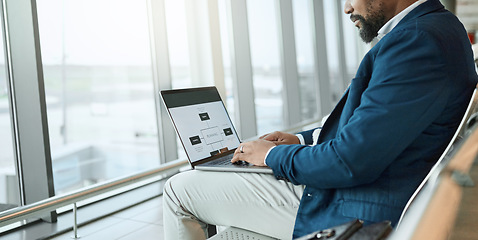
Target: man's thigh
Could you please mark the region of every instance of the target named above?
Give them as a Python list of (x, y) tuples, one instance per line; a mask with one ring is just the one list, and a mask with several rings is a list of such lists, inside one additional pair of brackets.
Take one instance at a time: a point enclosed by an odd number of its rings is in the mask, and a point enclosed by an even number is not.
[(289, 182), (275, 179), (274, 175), (251, 173), (237, 173), (194, 171), (189, 171), (174, 176), (169, 182), (171, 189), (180, 202), (183, 208), (203, 222), (221, 226), (233, 226), (280, 238), (291, 238), (296, 215), (304, 187), (294, 185)]

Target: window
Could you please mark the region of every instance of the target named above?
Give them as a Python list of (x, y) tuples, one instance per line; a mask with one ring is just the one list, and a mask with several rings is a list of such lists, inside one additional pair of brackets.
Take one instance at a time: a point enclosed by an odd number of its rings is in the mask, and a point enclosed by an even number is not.
[(160, 165), (159, 157), (156, 113), (153, 84), (146, 1), (120, 0), (50, 1), (38, 0), (38, 13), (47, 104), (49, 129), (55, 185), (56, 192), (61, 193), (113, 178), (150, 168)]
[(313, 32), (312, 34), (313, 25), (311, 13), (311, 0), (295, 0), (292, 2), (293, 6), (294, 25), (296, 41), (297, 63), (299, 77), (302, 119), (314, 119), (318, 118), (316, 93), (315, 85), (316, 85), (314, 77), (314, 59)]
[(276, 10), (276, 5), (274, 0), (264, 0), (260, 1), (252, 0), (247, 1), (248, 21), (253, 72), (257, 125), (259, 135), (284, 128), (282, 111), (283, 107), (282, 98), (282, 87), (279, 49)]
[(233, 90), (231, 61), (229, 41), (228, 33), (229, 29), (228, 29), (227, 10), (226, 3), (224, 0), (220, 0), (218, 3), (218, 7), (220, 27), (221, 42), (223, 59), (224, 77), (225, 84), (226, 90), (226, 99), (223, 100), (227, 108), (232, 121), (235, 123), (234, 115), (235, 117), (234, 108), (234, 92)]
[(13, 140), (12, 133), (10, 109), (8, 83), (5, 61), (3, 35), (3, 30), (0, 33), (1, 42), (0, 40), (0, 49), (2, 49), (0, 55), (0, 144), (1, 148), (0, 155), (0, 212), (20, 205), (17, 175), (16, 173), (15, 166), (14, 149), (12, 141)]
[(173, 88), (182, 88), (191, 87), (192, 85), (190, 69), (190, 58), (188, 40), (187, 28), (186, 9), (185, 0), (165, 0), (166, 16), (167, 31), (170, 60), (172, 84)]
[[(326, 35), (325, 33), (327, 44), (327, 53), (330, 78), (330, 85), (332, 92), (332, 98), (333, 102), (337, 102), (342, 95), (344, 90), (341, 77), (343, 76), (342, 71), (346, 70), (341, 68), (339, 56), (340, 52), (339, 50), (342, 46), (340, 45), (339, 38), (339, 26), (337, 20), (339, 14), (336, 3), (332, 1), (324, 1), (324, 16)], [(348, 81), (351, 79), (347, 79)]]
[[(332, 100), (328, 92), (334, 92), (335, 101), (341, 93), (343, 71), (354, 72), (362, 52), (357, 41), (340, 42), (343, 27), (335, 5), (328, 0), (311, 8), (312, 0), (296, 0), (289, 2), (293, 7), (294, 27), (284, 26), (278, 17), (291, 19), (290, 12), (283, 12), (278, 0), (159, 0), (90, 0), (76, 1), (54, 0), (38, 0), (33, 3), (37, 8), (43, 69), (37, 69), (38, 40), (35, 31), (11, 31), (8, 36), (15, 36), (10, 42), (12, 53), (20, 55), (27, 49), (28, 57), (16, 58), (14, 74), (35, 72), (35, 76), (26, 75), (15, 79), (18, 84), (8, 89), (4, 56), (0, 56), (0, 142), (2, 146), (0, 153), (0, 211), (21, 204), (15, 167), (15, 153), (32, 153), (35, 148), (41, 148), (38, 152), (45, 153), (45, 164), (38, 160), (36, 152), (19, 162), (23, 170), (28, 169), (28, 184), (22, 185), (24, 196), (38, 192), (42, 199), (51, 196), (50, 175), (48, 170), (39, 178), (38, 164), (49, 170), (50, 162), (47, 149), (51, 151), (56, 194), (66, 193), (96, 183), (158, 167), (160, 163), (186, 157), (180, 144), (174, 144), (174, 129), (156, 116), (164, 117), (156, 88), (185, 88), (224, 83), (226, 92), (224, 99), (233, 120), (245, 139), (276, 130), (288, 128), (288, 124), (297, 122), (283, 116), (284, 111), (300, 109), (294, 116), (301, 114), (300, 120), (316, 119)], [(44, 131), (39, 131), (16, 140), (29, 139), (14, 151), (9, 99), (16, 96), (16, 112), (35, 112), (33, 121), (28, 114), (19, 116), (23, 125), (18, 130), (46, 129), (42, 79), (45, 84), (49, 142), (38, 143), (38, 139), (45, 140)], [(10, 30), (35, 27), (36, 15), (15, 1), (10, 1), (6, 9)], [(300, 95), (295, 87), (283, 84), (283, 74), (297, 64), (300, 84)], [(290, 37), (294, 29), (296, 46), (280, 46), (286, 35)], [(326, 20), (327, 46), (314, 30), (318, 28), (323, 35), (322, 19)], [(296, 60), (294, 56), (281, 66), (281, 52), (298, 54)], [(343, 34), (348, 39), (357, 40), (352, 24)], [(327, 52), (329, 57), (324, 61), (315, 61), (316, 56)], [(29, 98), (29, 89), (34, 89), (40, 98)], [(340, 59), (345, 45), (351, 56)], [(325, 16), (316, 6), (325, 6)], [(313, 15), (319, 22), (320, 27), (314, 26)], [(44, 78), (39, 77), (36, 70), (43, 70)], [(158, 131), (164, 137), (165, 141), (158, 141)], [(330, 69), (330, 77), (318, 76), (317, 72), (327, 75)], [(285, 32), (284, 36), (279, 36), (279, 27)], [(32, 88), (30, 80), (40, 84)], [(300, 98), (300, 103), (288, 101)], [(40, 192), (36, 186), (46, 186)], [(37, 122), (40, 127), (30, 127)], [(329, 80), (337, 85), (329, 86)], [(34, 198), (26, 204), (39, 200)], [(9, 97), (9, 89), (14, 93)]]

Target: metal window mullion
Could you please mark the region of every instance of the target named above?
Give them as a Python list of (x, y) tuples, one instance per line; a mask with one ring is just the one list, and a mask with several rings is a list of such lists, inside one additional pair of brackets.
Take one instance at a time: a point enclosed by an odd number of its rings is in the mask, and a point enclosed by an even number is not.
[(281, 67), (282, 80), (283, 86), (282, 91), (284, 127), (286, 128), (300, 123), (301, 121), (300, 92), (299, 94), (299, 77), (297, 63), (297, 59), (295, 39), (292, 0), (279, 0), (277, 3), (277, 9), (278, 13), (277, 15), (279, 27), (278, 26), (279, 34), (279, 40), (282, 66)]
[[(1, 19), (3, 36), (2, 40), (4, 43), (4, 50), (5, 62), (6, 74), (5, 72), (6, 80), (6, 84), (8, 89), (7, 93), (8, 93), (10, 108), (9, 106), (10, 116), (10, 120), (12, 128), (12, 141), (14, 161), (15, 168), (16, 174), (16, 179), (18, 188), (20, 188), (20, 178), (19, 176), (21, 167), (21, 161), (19, 161), (21, 153), (20, 152), (20, 147), (17, 143), (18, 135), (17, 127), (15, 126), (17, 121), (16, 119), (17, 115), (14, 107), (15, 92), (11, 90), (14, 89), (14, 82), (10, 81), (11, 77), (11, 73), (13, 70), (11, 64), (10, 44), (9, 43), (8, 25), (6, 23), (6, 13), (5, 2), (6, 1), (2, 0), (0, 5), (1, 11)], [(18, 203), (25, 205), (23, 191), (18, 190), (18, 194), (17, 198), (19, 198)]]
[(208, 0), (208, 9), (210, 36), (210, 42), (212, 59), (213, 73), (214, 83), (220, 94), (225, 103), (227, 97), (226, 93), (225, 78), (224, 67), (222, 55), (222, 50), (220, 28), (219, 11), (218, 4), (218, 0)]
[(172, 89), (172, 83), (168, 45), (165, 8), (165, 0), (148, 0), (149, 18), (149, 30), (151, 42), (153, 76), (154, 90), (154, 96), (156, 108), (156, 113), (158, 124), (158, 139), (160, 154), (160, 162), (163, 163), (171, 161), (178, 158), (176, 135), (168, 114), (160, 98), (159, 91), (163, 89)]
[[(3, 0), (2, 5), (5, 34), (7, 62), (12, 109), (12, 123), (14, 130), (14, 145), (16, 150), (17, 170), (22, 198), (22, 204), (29, 204), (55, 196), (53, 181), (52, 163), (50, 149), (43, 74), (37, 14), (36, 9), (36, 2), (31, 0)], [(56, 221), (56, 214), (53, 210), (48, 216), (41, 217), (47, 221)]]
[(318, 103), (318, 108), (319, 116), (324, 116), (328, 114), (332, 109), (332, 98), (330, 86), (329, 73), (329, 69), (327, 59), (327, 50), (325, 34), (324, 13), (323, 1), (319, 1), (311, 0), (312, 8), (313, 27), (312, 31), (314, 40), (314, 62), (315, 66), (314, 69), (314, 73), (316, 81), (316, 85), (315, 85)]
[(254, 93), (253, 80), (253, 73), (251, 59), (251, 53), (248, 24), (247, 15), (247, 7), (246, 0), (227, 0), (227, 4), (229, 31), (229, 37), (231, 53), (231, 62), (233, 86), (235, 92), (234, 97), (236, 124), (238, 128), (238, 132), (242, 139), (245, 139), (253, 137), (257, 135), (257, 128)]
[(199, 86), (210, 85), (213, 75), (212, 70), (211, 47), (210, 43), (208, 11), (208, 5), (207, 1), (189, 0), (185, 0), (185, 5), (188, 41), (191, 74), (191, 79), (194, 86)]
[(337, 24), (337, 30), (336, 28), (338, 42), (338, 46), (339, 70), (339, 74), (342, 88), (343, 92), (348, 87), (349, 83), (349, 77), (347, 64), (346, 60), (346, 56), (345, 51), (346, 53), (345, 45), (344, 30), (342, 15), (341, 10), (341, 2), (339, 1), (335, 1), (335, 5)]

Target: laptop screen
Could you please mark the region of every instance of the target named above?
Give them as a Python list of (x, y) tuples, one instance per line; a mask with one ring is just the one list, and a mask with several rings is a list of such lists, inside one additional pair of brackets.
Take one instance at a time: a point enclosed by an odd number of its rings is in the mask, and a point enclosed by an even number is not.
[(210, 157), (218, 155), (238, 147), (240, 143), (239, 139), (225, 108), (220, 96), (215, 87), (209, 87), (205, 88), (201, 88), (161, 91), (164, 102), (167, 107), (172, 120), (181, 141), (189, 158), (192, 163)]

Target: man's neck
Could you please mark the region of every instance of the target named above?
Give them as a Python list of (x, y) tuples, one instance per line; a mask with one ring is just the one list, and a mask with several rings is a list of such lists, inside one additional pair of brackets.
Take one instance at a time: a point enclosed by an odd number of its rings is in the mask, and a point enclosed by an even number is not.
[(417, 1), (418, 0), (398, 0), (396, 3), (393, 13), (393, 15), (389, 20), (404, 10)]
[(409, 5), (404, 9), (389, 20), (385, 24), (378, 32), (378, 34), (376, 40), (381, 40), (384, 36), (390, 32), (405, 16), (419, 5), (428, 0), (414, 0), (412, 4)]

